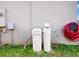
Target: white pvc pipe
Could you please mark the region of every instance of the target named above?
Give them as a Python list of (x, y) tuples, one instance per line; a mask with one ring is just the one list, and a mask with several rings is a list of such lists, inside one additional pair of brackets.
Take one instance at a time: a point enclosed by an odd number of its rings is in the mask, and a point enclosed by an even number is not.
[(43, 28), (43, 37), (44, 47), (44, 51), (47, 52), (51, 51), (51, 28)]

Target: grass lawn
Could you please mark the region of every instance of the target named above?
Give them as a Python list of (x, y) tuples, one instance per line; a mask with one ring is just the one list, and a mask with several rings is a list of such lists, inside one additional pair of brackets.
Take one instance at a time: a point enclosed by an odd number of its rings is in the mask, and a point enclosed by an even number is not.
[(13, 56), (17, 57), (21, 57), (25, 56), (26, 57), (31, 57), (29, 56), (33, 57), (37, 56), (35, 57), (42, 57), (47, 56), (48, 57), (59, 56), (57, 57), (62, 56), (73, 56), (73, 57), (77, 56), (75, 57), (79, 56), (79, 47), (75, 45), (69, 45), (59, 44), (57, 48), (53, 48), (52, 52), (53, 51), (54, 52), (47, 53), (43, 51), (39, 52), (34, 52), (32, 49), (32, 45), (28, 46), (25, 50), (23, 47), (23, 45), (18, 45), (14, 46), (7, 44), (1, 47), (0, 48), (0, 56), (4, 57), (2, 56), (9, 57), (13, 57)]

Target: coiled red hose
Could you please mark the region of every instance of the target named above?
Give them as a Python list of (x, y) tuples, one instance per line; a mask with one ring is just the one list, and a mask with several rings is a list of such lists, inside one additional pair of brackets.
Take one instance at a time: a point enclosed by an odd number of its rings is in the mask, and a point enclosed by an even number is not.
[[(77, 41), (79, 40), (79, 25), (77, 23), (73, 22), (70, 23), (66, 25), (65, 24), (64, 31), (64, 36), (71, 41), (74, 41), (72, 42)], [(76, 30), (74, 32), (70, 30), (70, 24), (75, 24), (76, 26)]]

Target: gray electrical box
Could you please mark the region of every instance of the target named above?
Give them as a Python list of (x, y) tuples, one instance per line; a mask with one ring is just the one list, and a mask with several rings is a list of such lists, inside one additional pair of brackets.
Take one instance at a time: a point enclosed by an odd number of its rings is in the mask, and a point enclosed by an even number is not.
[(10, 30), (14, 30), (15, 28), (15, 24), (11, 22), (9, 23), (8, 24), (8, 29)]
[(5, 23), (5, 9), (0, 9), (0, 27), (5, 27), (6, 26)]

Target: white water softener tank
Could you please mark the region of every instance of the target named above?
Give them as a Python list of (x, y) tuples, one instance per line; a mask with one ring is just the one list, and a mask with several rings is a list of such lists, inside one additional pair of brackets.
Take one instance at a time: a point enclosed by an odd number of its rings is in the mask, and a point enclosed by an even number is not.
[(44, 51), (47, 52), (51, 51), (51, 29), (49, 23), (45, 23), (44, 25), (43, 32), (43, 39), (44, 47)]
[(39, 28), (35, 28), (37, 29), (33, 29), (32, 32), (32, 39), (33, 47), (33, 51), (40, 52), (42, 48), (42, 30)]

